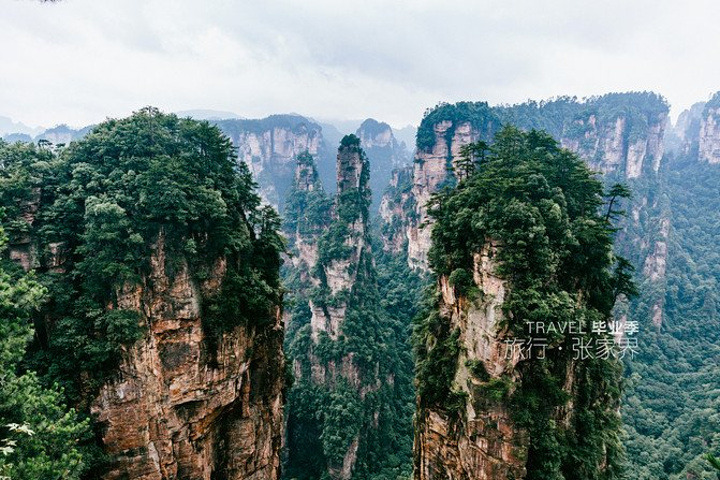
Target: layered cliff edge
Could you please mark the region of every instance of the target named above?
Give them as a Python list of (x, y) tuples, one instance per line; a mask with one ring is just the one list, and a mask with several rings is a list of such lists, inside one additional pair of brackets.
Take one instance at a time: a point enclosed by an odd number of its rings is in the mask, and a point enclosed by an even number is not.
[(259, 193), (265, 202), (281, 210), (293, 180), (296, 156), (304, 152), (308, 152), (322, 161), (322, 171), (332, 171), (332, 158), (323, 138), (321, 126), (307, 118), (295, 115), (274, 115), (266, 118), (254, 120), (238, 119), (221, 120), (216, 123), (238, 149), (238, 161), (245, 162), (259, 186)]
[(161, 239), (154, 250), (151, 260), (152, 269), (143, 286), (123, 289), (118, 296), (117, 308), (141, 311), (149, 327), (147, 334), (124, 354), (115, 379), (103, 385), (98, 396), (92, 402), (91, 411), (102, 433), (101, 439), (105, 452), (113, 459), (104, 478), (109, 480), (125, 478), (155, 480), (171, 478), (264, 480), (279, 478), (283, 415), (284, 365), (282, 349), (283, 331), (280, 305), (264, 327), (235, 327), (214, 341), (203, 326), (203, 296), (221, 287), (227, 266), (225, 259), (218, 259), (215, 269), (203, 284), (198, 285), (185, 263), (171, 279), (165, 272), (169, 261)]

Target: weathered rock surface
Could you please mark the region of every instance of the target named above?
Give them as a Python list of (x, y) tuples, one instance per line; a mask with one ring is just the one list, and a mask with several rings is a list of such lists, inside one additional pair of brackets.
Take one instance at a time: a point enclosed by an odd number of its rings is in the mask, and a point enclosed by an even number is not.
[(159, 242), (151, 261), (152, 271), (144, 285), (127, 288), (119, 294), (118, 308), (130, 308), (141, 312), (149, 330), (145, 338), (128, 350), (115, 380), (103, 386), (92, 406), (92, 411), (102, 428), (102, 443), (113, 461), (103, 479), (161, 480), (166, 479), (275, 479), (279, 477), (279, 457), (282, 434), (282, 410), (283, 368), (282, 345), (283, 331), (279, 309), (270, 327), (256, 328), (239, 327), (223, 335), (213, 353), (207, 352), (199, 302), (201, 290), (217, 288), (224, 270), (223, 261), (218, 262), (213, 278), (201, 286), (192, 281), (185, 264), (173, 279), (166, 277), (163, 244)]
[[(124, 287), (118, 294), (117, 308), (139, 311), (148, 331), (144, 338), (125, 351), (119, 370), (111, 381), (104, 385), (92, 403), (91, 412), (101, 431), (100, 440), (110, 462), (101, 478), (108, 480), (163, 480), (176, 479), (211, 480), (222, 479), (275, 480), (279, 478), (282, 434), (284, 374), (283, 331), (280, 306), (266, 327), (238, 327), (222, 336), (213, 352), (208, 351), (208, 343), (202, 324), (201, 293), (217, 291), (226, 268), (224, 260), (217, 260), (212, 276), (201, 285), (192, 280), (186, 261), (172, 279), (166, 275), (166, 258), (162, 239), (156, 245), (151, 260), (151, 272), (141, 285)], [(15, 239), (10, 248), (10, 257), (27, 269), (40, 267), (33, 241), (29, 236)], [(64, 271), (62, 249), (50, 244), (51, 254), (43, 268), (60, 273)], [(31, 225), (34, 221), (38, 203), (32, 202), (24, 206), (24, 219)]]
[(701, 119), (699, 135), (698, 156), (700, 160), (712, 164), (720, 163), (720, 107), (712, 103), (708, 103), (705, 107)]
[[(446, 182), (454, 183), (455, 179), (450, 169), (459, 157), (462, 146), (480, 140), (490, 141), (502, 123), (511, 123), (521, 128), (544, 127), (560, 141), (562, 146), (578, 154), (593, 169), (619, 180), (630, 180), (657, 173), (664, 153), (664, 135), (667, 122), (668, 108), (658, 100), (645, 110), (633, 108), (634, 94), (620, 94), (618, 98), (611, 96), (591, 99), (586, 102), (570, 102), (567, 110), (551, 121), (544, 118), (552, 116), (544, 111), (552, 102), (535, 106), (532, 115), (518, 115), (527, 105), (486, 108), (482, 116), (467, 114), (464, 105), (439, 107), (443, 109), (455, 108), (457, 112), (435, 121), (431, 115), (424, 119), (420, 129), (432, 137), (423, 148), (418, 148), (414, 163), (412, 196), (414, 200), (412, 209), (403, 213), (399, 220), (389, 220), (404, 224), (406, 229), (408, 260), (411, 267), (426, 270), (431, 228), (428, 224), (426, 205), (431, 196)], [(707, 151), (712, 150), (715, 127), (711, 121), (706, 122)], [(718, 137), (718, 152), (720, 152), (720, 131)]]
[(413, 210), (406, 224), (408, 243), (408, 261), (411, 267), (427, 270), (427, 255), (431, 242), (431, 229), (427, 224), (428, 219), (426, 205), (433, 193), (437, 191), (444, 182), (454, 179), (454, 174), (448, 170), (460, 156), (460, 150), (463, 146), (486, 137), (485, 133), (474, 128), (469, 121), (454, 122), (446, 120), (432, 126), (434, 141), (431, 148), (427, 150), (418, 149), (414, 161), (412, 194), (413, 198)]
[(295, 160), (297, 155), (306, 152), (323, 160), (324, 145), (321, 127), (308, 119), (295, 115), (275, 115), (259, 120), (223, 120), (216, 123), (229, 136), (238, 151), (238, 161), (245, 162), (259, 186), (259, 193), (265, 202), (281, 209), (295, 173)]
[(410, 165), (393, 171), (390, 184), (382, 197), (378, 212), (383, 224), (381, 232), (382, 242), (384, 251), (398, 254), (406, 250), (408, 229), (404, 222), (407, 221), (406, 212), (412, 212), (414, 208), (413, 204), (415, 200), (412, 194), (412, 175), (413, 169)]
[(422, 480), (449, 478), (461, 480), (523, 478), (525, 469), (523, 460), (527, 453), (527, 438), (523, 431), (515, 427), (504, 404), (490, 400), (483, 393), (481, 387), (484, 382), (472, 375), (467, 365), (480, 361), (492, 380), (515, 375), (515, 367), (519, 360), (519, 351), (506, 351), (505, 333), (500, 326), (503, 316), (502, 305), (506, 295), (506, 283), (494, 274), (495, 266), (490, 254), (490, 247), (474, 256), (473, 280), (483, 293), (481, 300), (473, 302), (457, 296), (445, 277), (439, 278), (439, 288), (442, 294), (439, 310), (449, 319), (451, 329), (459, 329), (460, 351), (452, 387), (467, 394), (463, 421), (441, 409), (419, 407), (415, 423), (415, 479)]
[(356, 136), (360, 139), (360, 143), (370, 162), (370, 172), (369, 187), (372, 193), (371, 212), (377, 212), (382, 202), (382, 197), (394, 170), (410, 163), (410, 153), (406, 149), (404, 144), (399, 144), (394, 135), (391, 127), (386, 123), (377, 121), (373, 119), (366, 119), (356, 131)]

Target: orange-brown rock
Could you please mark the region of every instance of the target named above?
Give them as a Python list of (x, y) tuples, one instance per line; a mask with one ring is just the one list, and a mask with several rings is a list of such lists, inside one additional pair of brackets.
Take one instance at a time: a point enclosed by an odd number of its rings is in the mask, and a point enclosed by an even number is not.
[(278, 478), (282, 423), (283, 358), (281, 349), (283, 333), (280, 310), (268, 327), (238, 327), (222, 336), (215, 352), (209, 352), (203, 329), (199, 299), (203, 289), (216, 288), (224, 269), (222, 260), (217, 263), (214, 277), (201, 286), (193, 281), (185, 265), (172, 279), (165, 274), (165, 254), (160, 240), (151, 259), (152, 272), (142, 286), (125, 288), (119, 295), (118, 308), (130, 308), (139, 310), (148, 328), (146, 336), (127, 351), (115, 379), (104, 385), (92, 406), (92, 411), (102, 430), (101, 438), (106, 452), (112, 459), (110, 467), (102, 478), (108, 480), (221, 479), (268, 480)]
[(468, 367), (469, 362), (481, 362), (491, 379), (498, 379), (505, 375), (514, 376), (520, 351), (506, 352), (505, 334), (500, 325), (503, 315), (501, 308), (506, 295), (506, 284), (494, 274), (495, 265), (491, 258), (489, 247), (474, 257), (474, 283), (483, 292), (479, 300), (473, 301), (456, 296), (446, 277), (440, 277), (439, 286), (442, 295), (439, 308), (450, 321), (451, 329), (458, 328), (460, 347), (452, 388), (467, 395), (464, 409), (459, 416), (440, 408), (419, 406), (415, 422), (414, 450), (415, 454), (415, 479), (420, 480), (451, 479), (462, 480), (488, 480), (524, 477), (524, 459), (527, 453), (527, 438), (523, 431), (515, 427), (504, 404), (487, 399), (481, 388), (482, 382), (471, 374)]

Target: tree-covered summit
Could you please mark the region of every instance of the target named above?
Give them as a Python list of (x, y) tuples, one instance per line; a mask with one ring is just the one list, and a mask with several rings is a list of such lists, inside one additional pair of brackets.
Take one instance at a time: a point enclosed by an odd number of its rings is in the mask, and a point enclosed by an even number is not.
[[(438, 293), (428, 297), (429, 307), (416, 326), (417, 388), (420, 409), (437, 409), (452, 416), (462, 425), (465, 420), (465, 402), (473, 401), (475, 411), (496, 403), (509, 410), (514, 425), (527, 435), (526, 479), (621, 479), (623, 451), (620, 439), (620, 418), (618, 412), (622, 371), (615, 355), (577, 357), (577, 342), (614, 342), (608, 334), (593, 331), (594, 322), (610, 321), (617, 296), (634, 292), (626, 261), (612, 255), (614, 220), (618, 212), (617, 197), (625, 196), (625, 189), (618, 188), (613, 201), (605, 196), (602, 184), (576, 155), (561, 148), (549, 134), (533, 130), (526, 132), (506, 126), (496, 135), (488, 153), (480, 158), (468, 176), (454, 188), (437, 193), (430, 202), (429, 213), (434, 220), (429, 261), (436, 275), (448, 282), (458, 296), (466, 298), (465, 309), (486, 298), (475, 283), (477, 254), (484, 252), (492, 258), (493, 272), (508, 286), (502, 304), (502, 319), (493, 335), (532, 341), (533, 354), (523, 357), (500, 377), (482, 368), (484, 359), (469, 358), (467, 364), (481, 386), (482, 398), (467, 399), (467, 390), (454, 382), (460, 356), (465, 355), (459, 337), (472, 334), (461, 330)], [(539, 323), (582, 325), (582, 332), (541, 334), (530, 327)], [(567, 373), (571, 370), (573, 380), (568, 388)]]
[(2, 175), (18, 180), (0, 190), (4, 204), (15, 205), (32, 192), (40, 194), (31, 226), (14, 220), (10, 239), (29, 233), (37, 247), (36, 263), (43, 283), (49, 288), (49, 300), (37, 325), (36, 361), (40, 370), (67, 387), (68, 394), (78, 402), (81, 390), (88, 394), (88, 381), (96, 387), (118, 363), (125, 348), (143, 336), (146, 320), (142, 311), (118, 307), (119, 296), (126, 286), (146, 284), (151, 258), (161, 247), (167, 259), (165, 273), (171, 278), (186, 264), (197, 282), (206, 280), (221, 257), (228, 265), (220, 291), (206, 294), (202, 304), (204, 325), (210, 339), (235, 326), (269, 322), (281, 300), (278, 271), (283, 244), (277, 232), (279, 219), (270, 207), (262, 207), (247, 167), (236, 163), (230, 141), (210, 124), (166, 114), (147, 107), (124, 119), (111, 119), (97, 126), (84, 138), (41, 162), (9, 161)]

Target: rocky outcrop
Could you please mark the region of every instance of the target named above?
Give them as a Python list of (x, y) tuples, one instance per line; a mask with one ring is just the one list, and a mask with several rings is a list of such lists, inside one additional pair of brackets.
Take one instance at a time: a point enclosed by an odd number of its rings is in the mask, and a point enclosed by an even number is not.
[(281, 209), (292, 182), (295, 171), (295, 160), (298, 155), (305, 152), (324, 160), (324, 145), (321, 126), (305, 118), (294, 115), (275, 115), (259, 120), (246, 120), (234, 119), (215, 122), (229, 137), (238, 151), (238, 161), (246, 163), (259, 187), (259, 193), (265, 202)]
[(130, 348), (124, 358), (116, 379), (104, 385), (91, 407), (102, 432), (101, 440), (112, 461), (104, 479), (160, 480), (173, 478), (212, 479), (275, 479), (279, 477), (279, 454), (282, 435), (283, 375), (282, 345), (283, 331), (279, 307), (276, 316), (267, 328), (236, 328), (221, 337), (213, 356), (206, 350), (207, 338), (202, 326), (201, 291), (219, 288), (225, 265), (219, 260), (211, 278), (200, 286), (191, 279), (186, 262), (172, 279), (166, 275), (166, 259), (162, 239), (157, 245), (151, 261), (152, 270), (144, 285), (125, 288), (118, 296), (118, 307), (140, 311), (149, 330), (145, 338)]
[(407, 247), (407, 234), (408, 230), (406, 222), (412, 218), (411, 216), (414, 211), (414, 198), (411, 191), (412, 187), (412, 177), (413, 169), (410, 165), (393, 171), (390, 183), (382, 197), (378, 212), (382, 222), (381, 236), (384, 251), (396, 254), (404, 253)]
[[(370, 159), (368, 151), (377, 148), (390, 150), (391, 155), (398, 148), (398, 144), (394, 137), (391, 127), (386, 123), (378, 121), (374, 119), (365, 119), (357, 130), (356, 135), (360, 140), (361, 146)], [(400, 160), (394, 157), (390, 164), (397, 164)]]
[(691, 156), (698, 150), (699, 134), (701, 126), (701, 122), (706, 103), (700, 102), (692, 105), (688, 110), (681, 112), (675, 124), (667, 131), (665, 141), (666, 147), (666, 151), (671, 152), (684, 157)]
[(428, 148), (418, 148), (416, 152), (413, 171), (412, 204), (413, 210), (406, 213), (407, 220), (408, 262), (411, 267), (427, 270), (427, 256), (431, 241), (431, 229), (428, 223), (427, 204), (432, 194), (439, 190), (443, 184), (448, 183), (452, 185), (456, 180), (451, 168), (460, 156), (460, 151), (463, 146), (479, 140), (489, 140), (488, 136), (501, 124), (496, 120), (489, 120), (487, 124), (474, 125), (470, 120), (460, 119), (443, 120), (431, 125), (422, 125), (421, 129), (432, 129), (432, 140)]
[(295, 272), (304, 288), (318, 285), (318, 281), (312, 273), (318, 260), (318, 242), (323, 226), (329, 222), (330, 204), (319, 178), (314, 158), (308, 151), (297, 156), (297, 163), (294, 181), (286, 201), (286, 233), (289, 243), (290, 261)]
[[(295, 382), (289, 396), (287, 472), (289, 476), (329, 477), (334, 480), (349, 480), (360, 470), (360, 476), (371, 478), (370, 472), (383, 470), (388, 461), (397, 462), (398, 456), (386, 455), (380, 439), (396, 436), (397, 421), (405, 413), (397, 411), (396, 374), (401, 353), (389, 320), (381, 308), (373, 256), (369, 224), (369, 163), (357, 136), (349, 135), (342, 140), (337, 157), (337, 193), (333, 204), (322, 208), (323, 196), (311, 196), (305, 185), (315, 185), (301, 179), (308, 178), (307, 169), (300, 165), (295, 188), (288, 201), (287, 232), (300, 239), (293, 242), (300, 267), (308, 272), (306, 279), (296, 272), (288, 279), (287, 285), (296, 303), (288, 322), (289, 353), (292, 358)], [(402, 389), (409, 388), (409, 376), (404, 372)], [(297, 247), (309, 246), (313, 247), (303, 254)], [(405, 454), (409, 457), (409, 445), (405, 443)]]
[[(357, 267), (362, 264), (363, 258), (371, 255), (370, 251), (367, 203), (369, 199), (368, 181), (369, 177), (369, 163), (361, 148), (356, 144), (340, 147), (337, 159), (337, 194), (332, 221), (344, 231), (344, 237), (330, 240), (341, 248), (347, 249), (347, 255), (331, 256), (321, 265), (324, 279), (322, 283), (329, 295), (336, 296), (342, 292), (349, 292), (358, 282), (357, 275), (362, 271)], [(331, 340), (337, 340), (341, 332), (345, 317), (348, 301), (333, 302), (333, 305), (319, 304), (310, 300), (312, 316), (311, 323), (313, 339), (317, 341), (321, 332), (327, 334)], [(320, 382), (334, 382), (334, 379), (324, 377), (327, 372), (323, 367)], [(349, 214), (342, 211), (355, 208), (359, 210)], [(352, 363), (352, 358), (347, 358), (348, 362)]]
[[(279, 478), (279, 457), (282, 434), (284, 367), (282, 348), (283, 332), (280, 306), (268, 327), (256, 328), (239, 327), (221, 336), (214, 353), (208, 351), (208, 339), (202, 323), (201, 293), (209, 294), (220, 287), (225, 269), (223, 260), (218, 261), (211, 277), (200, 285), (191, 278), (187, 262), (183, 262), (179, 272), (171, 279), (166, 274), (167, 260), (161, 238), (156, 247), (151, 262), (151, 272), (141, 286), (128, 285), (117, 292), (117, 308), (141, 312), (142, 323), (148, 327), (147, 334), (125, 352), (119, 369), (92, 402), (91, 411), (101, 434), (100, 439), (109, 461), (102, 479), (162, 480), (175, 478), (275, 480)], [(33, 241), (30, 237), (16, 239), (10, 249), (10, 257), (27, 269), (40, 267)], [(63, 249), (51, 244), (51, 254), (42, 269), (63, 274)], [(28, 220), (31, 224), (38, 205), (28, 205)]]
[(705, 105), (701, 118), (698, 143), (698, 157), (700, 161), (706, 162), (712, 164), (720, 163), (720, 91)]
[[(619, 405), (621, 372), (611, 331), (593, 325), (592, 319), (612, 320), (612, 307), (618, 295), (632, 292), (623, 276), (609, 273), (614, 264), (611, 233), (587, 192), (597, 192), (601, 186), (578, 157), (570, 154), (547, 136), (510, 127), (497, 135), (492, 166), (480, 164), (477, 176), (441, 197), (432, 217), (436, 220), (430, 253), (437, 282), (435, 291), (426, 293), (427, 308), (416, 321), (415, 334), (417, 410), (415, 426), (415, 479), (430, 480), (441, 478), (470, 479), (612, 478), (620, 451)], [(596, 234), (589, 236), (579, 225), (589, 225)]]
[[(489, 247), (474, 257), (473, 282), (483, 293), (481, 300), (476, 302), (457, 295), (445, 276), (439, 279), (439, 289), (441, 293), (440, 311), (449, 321), (450, 329), (459, 331), (459, 344), (457, 366), (452, 383), (467, 399), (464, 404), (462, 421), (444, 409), (420, 406), (416, 418), (415, 447), (415, 479), (422, 480), (449, 478), (463, 480), (514, 478), (523, 478), (525, 473), (524, 460), (527, 455), (527, 436), (513, 424), (506, 405), (488, 398), (482, 386), (507, 377), (516, 377), (515, 368), (520, 358), (518, 349), (507, 355), (506, 333), (501, 325), (504, 317), (502, 307), (506, 294), (506, 283), (495, 274), (496, 266), (490, 255), (491, 251)], [(471, 370), (487, 371), (488, 377), (479, 378)]]
[[(219, 259), (211, 276), (201, 285), (193, 281), (186, 261), (172, 279), (166, 275), (167, 260), (161, 238), (150, 262), (152, 271), (140, 286), (127, 285), (117, 292), (117, 308), (141, 312), (142, 322), (149, 329), (144, 338), (126, 350), (119, 368), (112, 380), (104, 385), (92, 403), (91, 412), (101, 433), (100, 440), (109, 460), (102, 479), (162, 480), (175, 478), (275, 480), (279, 478), (283, 410), (284, 364), (282, 348), (283, 330), (280, 306), (268, 326), (251, 328), (239, 327), (222, 336), (213, 352), (208, 351), (209, 342), (202, 321), (201, 294), (208, 294), (220, 288), (226, 264)], [(26, 269), (40, 267), (33, 241), (29, 238), (17, 238), (10, 247), (10, 257)], [(51, 244), (50, 255), (42, 269), (58, 273), (64, 273), (63, 249)], [(31, 224), (38, 205), (27, 206), (28, 220)]]
[(406, 227), (408, 261), (412, 268), (427, 269), (427, 253), (430, 246), (430, 229), (425, 206), (431, 195), (447, 183), (451, 184), (457, 181), (451, 169), (459, 157), (461, 146), (480, 140), (489, 141), (502, 124), (508, 123), (523, 129), (542, 128), (554, 135), (564, 147), (576, 153), (587, 162), (590, 167), (616, 180), (630, 180), (657, 173), (664, 153), (664, 135), (669, 108), (662, 98), (653, 94), (611, 94), (579, 102), (575, 99), (563, 98), (554, 101), (501, 107), (488, 107), (486, 103), (442, 105), (427, 113), (418, 131), (418, 148), (414, 163), (412, 195), (415, 203), (413, 212), (405, 212), (402, 222)]
[(392, 128), (386, 123), (377, 121), (373, 119), (367, 119), (361, 124), (356, 133), (362, 148), (365, 152), (370, 162), (370, 174), (369, 187), (372, 192), (371, 212), (378, 212), (384, 192), (392, 175), (393, 170), (408, 164), (410, 159), (410, 154), (394, 137)]
[[(574, 120), (560, 139), (562, 146), (576, 153), (587, 162), (590, 167), (607, 175), (620, 175), (627, 179), (639, 178), (646, 168), (657, 174), (663, 154), (663, 142), (664, 132), (667, 121), (667, 111), (643, 116), (635, 116), (621, 112), (613, 119), (599, 119), (597, 114), (593, 113), (586, 118)], [(577, 135), (578, 130), (582, 132), (581, 136)], [(570, 132), (576, 133), (570, 136)]]

